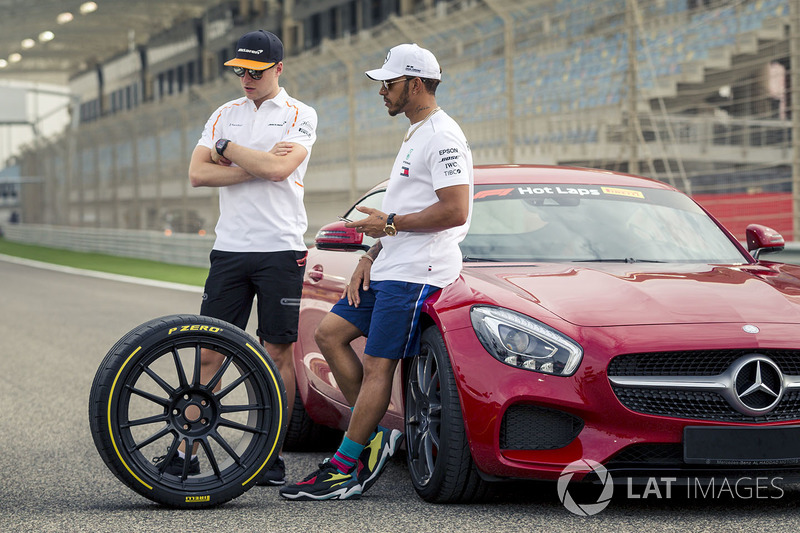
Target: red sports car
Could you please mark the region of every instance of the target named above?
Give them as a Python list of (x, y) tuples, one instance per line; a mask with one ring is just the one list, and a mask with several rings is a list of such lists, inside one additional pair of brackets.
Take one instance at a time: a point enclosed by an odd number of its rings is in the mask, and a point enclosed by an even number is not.
[[(779, 475), (783, 480), (798, 479), (800, 462), (800, 266), (761, 261), (759, 255), (784, 248), (782, 236), (759, 224), (747, 228), (747, 249), (690, 197), (661, 182), (611, 171), (560, 167), (510, 165), (476, 167), (471, 229), (461, 246), (465, 263), (461, 277), (425, 302), (421, 352), (399, 366), (385, 425), (405, 431), (410, 479), (421, 498), (436, 502), (470, 501), (484, 494), (491, 481), (519, 478), (555, 480), (571, 462), (583, 459), (603, 464), (616, 482), (668, 475), (701, 478)], [(336, 221), (320, 229), (308, 258), (295, 359), (299, 395), (286, 446), (301, 443), (315, 426), (344, 429), (351, 412), (313, 338), (314, 329), (340, 295), (369, 239)], [(380, 207), (386, 183), (370, 191), (355, 204)], [(344, 215), (354, 219), (363, 218), (352, 206)]]

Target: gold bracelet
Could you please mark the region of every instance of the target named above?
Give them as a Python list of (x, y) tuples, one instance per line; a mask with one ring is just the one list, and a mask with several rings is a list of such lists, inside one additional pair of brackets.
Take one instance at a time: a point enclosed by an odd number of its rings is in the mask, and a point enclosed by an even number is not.
[(370, 256), (367, 254), (365, 254), (361, 256), (360, 259), (367, 259), (372, 263), (374, 263), (374, 259)]

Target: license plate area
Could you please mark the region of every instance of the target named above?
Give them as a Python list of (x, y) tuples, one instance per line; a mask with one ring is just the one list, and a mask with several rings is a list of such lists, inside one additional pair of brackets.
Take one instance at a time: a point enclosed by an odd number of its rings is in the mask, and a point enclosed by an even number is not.
[(684, 462), (691, 464), (720, 465), (758, 465), (781, 464), (800, 464), (800, 426), (762, 427), (704, 427), (689, 426), (684, 428), (683, 440)]

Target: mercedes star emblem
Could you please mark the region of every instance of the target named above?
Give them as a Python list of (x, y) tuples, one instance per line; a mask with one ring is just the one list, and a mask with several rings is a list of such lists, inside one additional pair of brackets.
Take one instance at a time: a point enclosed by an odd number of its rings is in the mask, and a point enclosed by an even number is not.
[(770, 359), (764, 356), (756, 354), (751, 354), (736, 361), (731, 368), (733, 379), (733, 394), (729, 397), (734, 408), (744, 414), (752, 416), (760, 416), (768, 413), (776, 407), (782, 397), (784, 389), (784, 379), (780, 368)]

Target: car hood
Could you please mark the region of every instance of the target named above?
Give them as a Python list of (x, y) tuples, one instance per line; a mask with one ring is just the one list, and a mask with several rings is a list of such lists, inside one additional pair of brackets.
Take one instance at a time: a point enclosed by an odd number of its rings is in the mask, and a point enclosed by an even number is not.
[(800, 323), (800, 268), (784, 265), (770, 267), (759, 265), (723, 266), (689, 264), (683, 265), (670, 264), (668, 271), (663, 264), (625, 264), (595, 263), (585, 266), (574, 264), (541, 264), (510, 269), (507, 265), (472, 267), (465, 268), (466, 277), (491, 285), (477, 289), (493, 298), (498, 305), (513, 307), (516, 299), (522, 297), (575, 325), (590, 326), (743, 322), (748, 323)]

